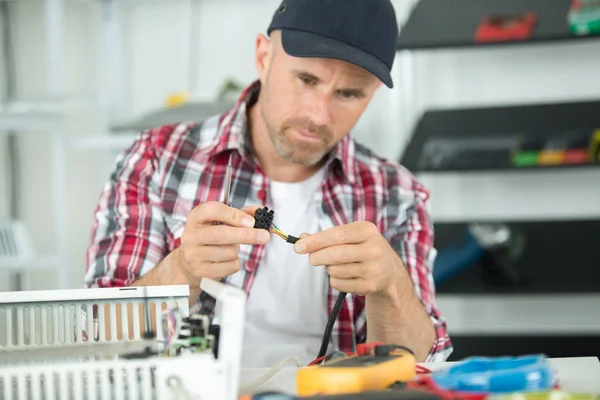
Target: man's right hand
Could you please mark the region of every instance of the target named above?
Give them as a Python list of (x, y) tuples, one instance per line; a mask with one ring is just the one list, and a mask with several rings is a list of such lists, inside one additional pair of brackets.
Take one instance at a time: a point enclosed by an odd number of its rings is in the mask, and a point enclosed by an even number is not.
[(255, 221), (253, 216), (255, 211), (262, 206), (250, 206), (239, 210), (218, 202), (209, 202), (200, 205), (193, 209), (188, 216), (182, 237), (175, 268), (185, 277), (192, 286), (199, 286), (202, 277), (217, 280), (235, 273), (240, 269), (240, 261), (238, 257), (241, 244), (256, 245), (262, 245), (268, 243), (271, 235), (266, 230), (253, 228)]

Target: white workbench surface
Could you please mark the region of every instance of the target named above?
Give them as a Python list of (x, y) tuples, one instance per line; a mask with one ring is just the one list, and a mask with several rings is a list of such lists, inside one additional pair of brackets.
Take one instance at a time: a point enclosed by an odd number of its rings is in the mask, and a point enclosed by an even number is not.
[[(600, 363), (597, 357), (584, 357), (580, 358), (560, 358), (550, 359), (550, 361), (557, 371), (560, 382), (561, 388), (566, 391), (591, 393), (600, 394)], [(295, 374), (298, 368), (294, 367), (284, 367), (272, 378), (256, 390), (256, 392), (272, 390), (287, 393), (292, 395), (296, 393), (296, 385)], [(267, 368), (247, 368), (242, 370), (241, 377), (241, 385), (245, 386), (252, 383), (270, 370)], [(438, 363), (432, 364), (428, 363), (422, 365), (427, 368), (432, 369), (438, 369), (453, 363)]]

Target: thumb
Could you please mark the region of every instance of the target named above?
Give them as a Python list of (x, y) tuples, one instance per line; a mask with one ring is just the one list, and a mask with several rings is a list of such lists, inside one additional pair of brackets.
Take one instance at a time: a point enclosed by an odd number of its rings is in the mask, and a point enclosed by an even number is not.
[(256, 212), (260, 209), (265, 207), (261, 205), (252, 205), (244, 207), (239, 211), (241, 211), (253, 217), (255, 222), (254, 228), (261, 227), (265, 224), (264, 218), (259, 217), (257, 222), (256, 217)]
[(246, 206), (242, 208), (241, 207), (241, 211), (246, 213), (253, 217), (255, 217), (254, 216), (256, 212), (259, 208), (263, 208), (265, 206), (259, 205), (249, 205), (251, 206)]

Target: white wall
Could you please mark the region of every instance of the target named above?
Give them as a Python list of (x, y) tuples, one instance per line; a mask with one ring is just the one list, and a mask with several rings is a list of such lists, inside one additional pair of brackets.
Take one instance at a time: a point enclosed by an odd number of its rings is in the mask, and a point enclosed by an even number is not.
[[(579, 44), (556, 44), (515, 48), (448, 51), (414, 55), (417, 74), (415, 82), (415, 96), (410, 104), (416, 112), (426, 107), (531, 102), (600, 97), (600, 80), (597, 75), (597, 67), (600, 63), (600, 41)], [(187, 89), (190, 6), (187, 0), (147, 0), (122, 5), (120, 18), (123, 37), (123, 89), (120, 98), (124, 116), (131, 116), (162, 105), (168, 94)], [(528, 176), (501, 176), (473, 178), (466, 177), (424, 178), (433, 191), (435, 217), (464, 216), (466, 212), (527, 212), (533, 203), (541, 215), (556, 208), (563, 209), (571, 202), (579, 201), (577, 209), (590, 211), (592, 200), (600, 201), (600, 186), (591, 184), (600, 180), (600, 170), (566, 174), (553, 173)], [(200, 37), (200, 63), (198, 71), (200, 93), (208, 98), (214, 96), (223, 80), (231, 77), (248, 84), (255, 76), (252, 58), (255, 33), (264, 31), (279, 0), (201, 0), (201, 16), (196, 22)], [(98, 56), (101, 52), (101, 2), (68, 0), (63, 25), (65, 41), (64, 63), (66, 91), (73, 94), (92, 93), (109, 87), (102, 74), (106, 67)], [(105, 151), (70, 151), (68, 159), (69, 167), (68, 178), (70, 288), (81, 286), (84, 268), (84, 254), (89, 234), (92, 210), (101, 186), (107, 178), (112, 156)], [(42, 252), (53, 250), (51, 208), (48, 203), (52, 187), (48, 170), (50, 162), (47, 138), (39, 134), (24, 134), (20, 143), (22, 161), (24, 219), (32, 231), (37, 248)], [(20, 0), (14, 4), (19, 71), (18, 89), (23, 96), (41, 95), (46, 92), (44, 45), (44, 14), (41, 0)], [(407, 89), (398, 84), (394, 90), (380, 93), (361, 122), (358, 137), (386, 157), (397, 159), (401, 146), (406, 140), (402, 97)], [(102, 116), (98, 112), (69, 112), (69, 133), (72, 137), (97, 134), (102, 131)], [(32, 287), (36, 289), (52, 287), (55, 281), (49, 273), (37, 273), (32, 276)], [(396, 0), (399, 20), (406, 15), (406, 1)], [(507, 194), (520, 196), (526, 188), (526, 195), (511, 202), (506, 201)], [(395, 67), (397, 77), (404, 71), (398, 62)], [(543, 198), (539, 193), (552, 194), (552, 199)]]

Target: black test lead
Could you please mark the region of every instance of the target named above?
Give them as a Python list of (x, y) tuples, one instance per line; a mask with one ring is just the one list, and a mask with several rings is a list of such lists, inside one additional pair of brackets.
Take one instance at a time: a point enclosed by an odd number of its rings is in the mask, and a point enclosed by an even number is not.
[[(255, 213), (255, 223), (254, 228), (261, 229), (265, 229), (270, 232), (274, 233), (289, 243), (293, 244), (297, 242), (299, 238), (288, 234), (279, 229), (273, 222), (274, 218), (274, 210), (269, 210), (267, 206), (263, 208), (259, 208)], [(333, 328), (336, 320), (347, 294), (346, 292), (339, 292), (339, 293), (334, 306), (329, 316), (328, 321), (323, 336), (321, 346), (319, 351), (318, 358), (325, 356), (326, 352), (328, 348)]]

